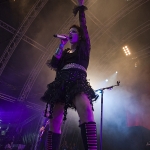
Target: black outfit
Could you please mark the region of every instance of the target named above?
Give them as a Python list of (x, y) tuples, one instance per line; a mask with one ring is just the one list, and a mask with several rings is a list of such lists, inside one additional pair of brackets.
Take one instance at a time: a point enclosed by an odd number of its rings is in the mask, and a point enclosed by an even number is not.
[[(56, 76), (55, 80), (51, 83), (47, 85), (47, 90), (44, 95), (44, 96), (41, 97), (41, 100), (47, 103), (46, 109), (48, 108), (48, 104), (50, 104), (50, 118), (52, 118), (52, 116), (53, 108), (55, 104), (60, 102), (65, 104), (64, 109), (64, 119), (62, 120), (66, 120), (67, 110), (68, 106), (70, 108), (75, 108), (75, 107), (72, 102), (72, 101), (75, 97), (77, 95), (83, 92), (87, 95), (90, 101), (91, 105), (94, 100), (96, 100), (96, 96), (94, 91), (91, 87), (89, 83), (86, 79), (87, 75), (85, 71), (78, 69), (73, 68), (69, 69), (66, 69), (62, 70), (62, 69), (66, 64), (75, 63), (80, 65), (87, 69), (89, 62), (90, 46), (90, 42), (88, 32), (87, 30), (85, 16), (84, 11), (86, 8), (85, 6), (75, 7), (74, 11), (75, 15), (79, 10), (79, 19), (81, 30), (82, 28), (83, 35), (77, 47), (75, 52), (71, 53), (68, 52), (69, 49), (64, 50), (61, 59), (57, 59), (54, 55), (52, 58), (49, 64), (50, 67), (56, 71)], [(93, 110), (93, 105), (92, 108)]]
[[(78, 64), (82, 66), (86, 69), (87, 69), (89, 63), (90, 45), (90, 41), (87, 29), (85, 16), (84, 11), (87, 8), (84, 6), (79, 6), (74, 9), (74, 14), (77, 14), (78, 10), (79, 12), (79, 19), (81, 30), (82, 28), (83, 35), (74, 53), (69, 53), (68, 51), (69, 49), (64, 50), (61, 59), (57, 59), (54, 55), (52, 58), (49, 64), (49, 65), (52, 69), (56, 70), (56, 77), (54, 81), (52, 83), (48, 84), (47, 88), (48, 88), (41, 100), (47, 103), (45, 113), (47, 112), (48, 105), (50, 105), (50, 120), (52, 117), (54, 105), (58, 103), (62, 103), (65, 104), (64, 109), (64, 121), (66, 120), (67, 110), (68, 106), (70, 108), (75, 108), (75, 107), (72, 102), (72, 101), (76, 96), (77, 95), (82, 93), (83, 92), (87, 95), (90, 102), (93, 110), (93, 107), (92, 102), (96, 100), (97, 96), (96, 96), (94, 91), (91, 87), (89, 83), (86, 79), (87, 75), (86, 72), (81, 69), (72, 68), (70, 69), (61, 69), (66, 65), (72, 63)], [(85, 123), (80, 125), (83, 142), (85, 149), (86, 150), (92, 149), (93, 150), (97, 150), (96, 124), (97, 123), (91, 122), (87, 123)], [(48, 137), (47, 150), (58, 150), (61, 135), (50, 131), (48, 133)]]

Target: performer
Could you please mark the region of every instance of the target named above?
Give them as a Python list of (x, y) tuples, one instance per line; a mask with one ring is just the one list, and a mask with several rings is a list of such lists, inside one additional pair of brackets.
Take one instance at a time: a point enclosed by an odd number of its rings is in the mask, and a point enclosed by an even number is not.
[[(91, 87), (89, 82), (86, 79), (87, 75), (86, 71), (89, 63), (90, 48), (90, 41), (87, 29), (86, 22), (85, 14), (84, 12), (87, 8), (82, 4), (84, 4), (83, 0), (78, 0), (78, 6), (74, 7), (73, 13), (76, 15), (79, 11), (79, 20), (80, 26), (76, 25), (72, 25), (69, 30), (69, 34), (65, 35), (67, 39), (61, 39), (60, 44), (56, 51), (51, 60), (47, 62), (47, 65), (56, 71), (56, 76), (54, 81), (47, 86), (48, 88), (41, 100), (47, 103), (45, 112), (47, 112), (48, 106), (50, 106), (50, 130), (48, 133), (48, 145), (47, 150), (58, 150), (60, 140), (61, 132), (61, 126), (62, 122), (66, 120), (67, 112), (67, 108), (74, 108), (76, 109), (80, 119), (80, 123), (81, 133), (85, 149), (86, 150), (97, 150), (96, 124), (94, 119), (93, 110), (93, 106), (92, 102), (96, 100), (96, 96), (94, 91)], [(65, 45), (69, 41), (72, 48), (63, 49)]]

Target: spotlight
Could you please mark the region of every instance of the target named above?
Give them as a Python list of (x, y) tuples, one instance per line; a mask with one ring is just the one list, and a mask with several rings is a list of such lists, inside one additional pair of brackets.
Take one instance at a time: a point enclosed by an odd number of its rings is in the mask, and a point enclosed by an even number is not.
[(116, 70), (116, 75), (118, 73)]
[(131, 53), (128, 47), (126, 45), (125, 47), (124, 45), (123, 50), (126, 55), (127, 56), (131, 54)]
[(107, 82), (108, 82), (108, 79), (104, 80)]

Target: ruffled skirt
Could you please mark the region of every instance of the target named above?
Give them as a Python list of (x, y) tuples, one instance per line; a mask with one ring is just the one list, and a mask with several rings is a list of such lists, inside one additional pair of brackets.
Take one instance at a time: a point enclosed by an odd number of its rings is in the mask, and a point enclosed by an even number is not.
[(66, 120), (67, 110), (67, 108), (72, 108), (76, 109), (72, 101), (76, 96), (77, 95), (82, 93), (82, 92), (86, 94), (92, 106), (92, 108), (94, 111), (92, 102), (96, 100), (97, 96), (94, 91), (91, 87), (89, 82), (88, 82), (86, 78), (87, 76), (86, 72), (83, 71), (79, 69), (65, 69), (67, 70), (62, 70), (56, 73), (56, 77), (54, 81), (51, 83), (47, 85), (47, 90), (41, 98), (41, 100), (47, 103), (45, 113), (47, 112), (48, 105), (50, 105), (50, 118), (52, 118), (53, 110), (55, 104), (60, 103), (65, 104), (64, 109), (64, 121)]

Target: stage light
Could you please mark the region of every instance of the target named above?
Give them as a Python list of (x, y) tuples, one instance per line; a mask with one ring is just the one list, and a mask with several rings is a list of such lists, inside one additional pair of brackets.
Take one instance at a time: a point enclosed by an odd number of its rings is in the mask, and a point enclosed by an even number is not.
[(126, 55), (126, 56), (131, 55), (131, 53), (128, 47), (126, 45), (125, 47), (124, 45), (123, 50)]
[(137, 67), (137, 64), (139, 63), (135, 62), (135, 67)]

